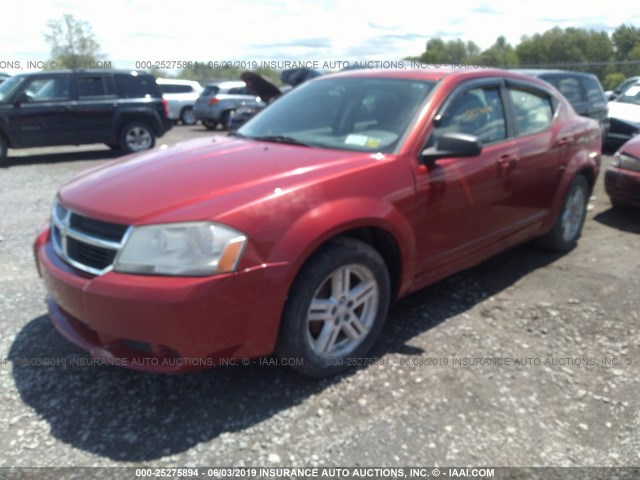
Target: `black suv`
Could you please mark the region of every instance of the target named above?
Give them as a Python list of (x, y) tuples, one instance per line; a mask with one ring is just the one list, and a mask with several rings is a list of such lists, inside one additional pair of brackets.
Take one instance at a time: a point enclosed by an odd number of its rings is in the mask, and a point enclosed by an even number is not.
[(587, 117), (595, 119), (599, 122), (601, 130), (603, 143), (607, 136), (609, 129), (609, 121), (607, 99), (598, 78), (594, 75), (589, 73), (575, 71), (557, 70), (539, 70), (531, 69), (529, 70), (515, 70), (522, 73), (537, 77), (549, 83), (559, 91), (572, 105), (578, 114)]
[(102, 70), (60, 70), (15, 75), (0, 84), (0, 163), (6, 160), (8, 148), (105, 143), (113, 148), (120, 148), (127, 153), (148, 149), (154, 147), (156, 137), (160, 137), (172, 127), (172, 122), (168, 119), (166, 102), (153, 76), (145, 72)]

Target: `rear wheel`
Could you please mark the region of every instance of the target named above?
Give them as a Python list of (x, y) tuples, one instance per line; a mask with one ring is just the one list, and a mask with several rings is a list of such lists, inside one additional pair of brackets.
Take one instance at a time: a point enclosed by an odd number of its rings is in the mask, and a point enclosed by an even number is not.
[(586, 217), (586, 211), (589, 194), (589, 186), (585, 177), (581, 175), (577, 175), (572, 181), (566, 193), (560, 213), (552, 230), (546, 235), (540, 239), (541, 245), (551, 250), (559, 252), (565, 252), (570, 250), (576, 246), (577, 242), (581, 235), (582, 228)]
[(314, 377), (324, 377), (333, 375), (362, 363), (358, 361), (369, 351), (381, 331), (388, 310), (390, 298), (390, 283), (388, 271), (382, 258), (372, 247), (358, 240), (342, 237), (331, 241), (304, 266), (291, 289), (284, 311), (276, 349), (278, 356), (289, 359), (289, 364), (302, 373)]
[(221, 117), (221, 124), (223, 128), (228, 130), (232, 119), (235, 114), (235, 110), (231, 109), (224, 112), (223, 113)]
[(215, 130), (216, 126), (217, 126), (217, 122), (213, 120), (209, 119), (204, 119), (203, 118), (202, 123), (208, 131), (209, 130)]
[(147, 123), (140, 121), (137, 121), (126, 124), (123, 128), (121, 132), (119, 146), (124, 151), (130, 153), (141, 151), (153, 148), (155, 144), (155, 136)]
[(194, 125), (197, 121), (197, 120), (194, 109), (191, 107), (186, 107), (182, 109), (180, 117), (181, 122), (185, 125)]

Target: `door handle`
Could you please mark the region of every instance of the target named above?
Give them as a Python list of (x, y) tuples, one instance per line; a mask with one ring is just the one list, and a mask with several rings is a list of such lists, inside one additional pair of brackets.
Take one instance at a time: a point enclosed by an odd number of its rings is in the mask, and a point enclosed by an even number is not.
[(502, 167), (510, 167), (515, 166), (519, 159), (516, 155), (514, 155), (506, 154), (499, 157), (498, 161), (498, 165)]
[(561, 137), (558, 142), (558, 146), (561, 147), (569, 146), (573, 141), (574, 140), (570, 137)]

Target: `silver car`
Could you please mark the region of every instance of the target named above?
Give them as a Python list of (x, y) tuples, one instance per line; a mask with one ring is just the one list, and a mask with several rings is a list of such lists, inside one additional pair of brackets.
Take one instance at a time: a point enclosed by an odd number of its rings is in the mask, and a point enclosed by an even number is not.
[(240, 107), (247, 106), (251, 107), (255, 106), (260, 107), (265, 105), (258, 96), (252, 94), (246, 85), (244, 81), (224, 81), (211, 83), (206, 86), (197, 100), (195, 104), (195, 114), (197, 119), (200, 120), (207, 129), (212, 130), (216, 128), (218, 124), (222, 124), (223, 130), (227, 128), (236, 110)]
[(178, 120), (187, 125), (192, 125), (196, 123), (197, 119), (194, 112), (194, 105), (203, 89), (198, 81), (171, 79), (157, 79), (157, 82), (163, 94), (163, 98), (167, 101), (168, 109), (168, 115), (176, 124)]

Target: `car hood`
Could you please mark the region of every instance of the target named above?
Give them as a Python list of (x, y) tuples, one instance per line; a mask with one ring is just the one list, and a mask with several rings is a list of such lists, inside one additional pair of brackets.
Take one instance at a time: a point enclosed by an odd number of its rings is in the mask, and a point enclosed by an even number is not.
[(66, 206), (81, 214), (109, 222), (128, 224), (162, 223), (177, 221), (213, 220), (220, 215), (267, 197), (326, 177), (337, 175), (348, 169), (362, 167), (363, 163), (375, 161), (375, 155), (367, 153), (332, 150), (227, 137), (208, 137), (129, 156), (82, 173), (60, 189), (59, 197)]
[(609, 113), (609, 117), (624, 121), (635, 125), (640, 126), (640, 105), (612, 101), (608, 103)]

